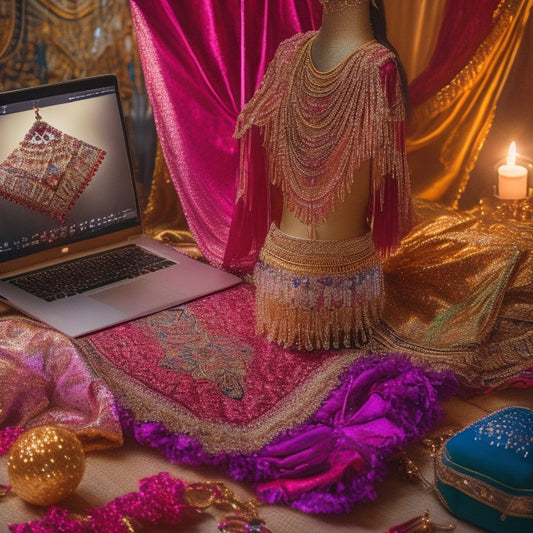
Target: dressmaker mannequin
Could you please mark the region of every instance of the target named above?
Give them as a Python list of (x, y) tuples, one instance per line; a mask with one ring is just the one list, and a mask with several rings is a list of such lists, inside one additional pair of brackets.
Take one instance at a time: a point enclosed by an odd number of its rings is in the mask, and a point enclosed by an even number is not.
[(382, 261), (376, 249), (386, 255), (395, 249), (410, 226), (412, 209), (403, 134), (404, 120), (403, 97), (396, 54), (375, 40), (369, 0), (321, 0), (324, 6), (323, 22), (319, 31), (296, 35), (281, 43), (258, 90), (239, 115), (235, 135), (240, 138), (253, 124), (261, 127), (268, 156), (270, 182), (282, 190), (283, 210), (279, 225), (273, 223), (263, 245), (255, 270), (257, 332), (284, 347), (309, 350), (361, 346), (367, 343), (380, 319), (383, 296)]

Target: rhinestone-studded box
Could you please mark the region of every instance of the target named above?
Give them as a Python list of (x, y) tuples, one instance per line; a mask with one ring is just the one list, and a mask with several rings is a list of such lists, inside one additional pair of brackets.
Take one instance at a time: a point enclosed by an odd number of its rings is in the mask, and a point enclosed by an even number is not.
[(444, 504), (458, 517), (475, 524), (490, 532), (501, 533), (533, 533), (533, 410), (521, 407), (507, 407), (481, 419), (459, 432), (448, 440), (436, 457), (435, 468), (436, 487)]

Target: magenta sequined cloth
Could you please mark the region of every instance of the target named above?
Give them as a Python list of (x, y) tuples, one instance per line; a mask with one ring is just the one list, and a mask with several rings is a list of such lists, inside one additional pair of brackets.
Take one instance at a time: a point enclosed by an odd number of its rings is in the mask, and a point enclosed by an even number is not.
[(387, 460), (395, 453), (427, 432), (442, 415), (440, 403), (457, 391), (457, 382), (451, 372), (437, 373), (412, 364), (405, 356), (385, 354), (372, 355), (361, 350), (325, 351), (312, 355), (284, 350), (254, 335), (253, 288), (244, 284), (212, 296), (80, 339), (76, 343), (92, 368), (105, 379), (123, 406), (122, 419), (124, 432), (141, 443), (159, 450), (172, 461), (194, 465), (217, 465), (235, 478), (253, 483), (262, 500), (290, 505), (307, 512), (347, 512), (356, 502), (376, 497), (375, 484), (385, 477)]

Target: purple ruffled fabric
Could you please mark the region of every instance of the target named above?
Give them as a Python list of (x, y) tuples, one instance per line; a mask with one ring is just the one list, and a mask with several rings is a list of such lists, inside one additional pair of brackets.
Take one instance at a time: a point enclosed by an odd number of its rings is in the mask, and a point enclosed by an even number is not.
[(235, 479), (252, 483), (262, 501), (287, 505), (308, 513), (338, 513), (349, 512), (357, 502), (374, 499), (378, 496), (374, 486), (386, 477), (387, 462), (395, 453), (421, 437), (443, 417), (441, 403), (457, 392), (458, 382), (451, 371), (439, 373), (412, 364), (407, 357), (399, 355), (376, 355), (357, 360), (342, 376), (339, 387), (331, 392), (314, 416), (304, 424), (280, 434), (271, 442), (253, 454), (208, 454), (198, 440), (183, 434), (171, 434), (161, 423), (135, 421), (125, 409), (121, 411), (124, 432), (133, 437), (140, 443), (157, 449), (172, 462), (194, 465), (212, 465), (221, 467)]

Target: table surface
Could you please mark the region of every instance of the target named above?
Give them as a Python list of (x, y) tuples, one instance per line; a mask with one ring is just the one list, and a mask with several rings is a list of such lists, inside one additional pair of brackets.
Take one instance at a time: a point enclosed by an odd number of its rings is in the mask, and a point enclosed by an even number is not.
[[(265, 520), (267, 527), (274, 533), (304, 532), (309, 533), (338, 532), (384, 532), (392, 526), (421, 514), (428, 508), (432, 520), (437, 523), (455, 523), (457, 533), (474, 533), (482, 530), (452, 517), (432, 494), (421, 489), (419, 485), (403, 478), (391, 464), (390, 473), (384, 483), (378, 486), (378, 498), (372, 502), (357, 505), (350, 514), (334, 516), (311, 516), (286, 507), (265, 505), (259, 508), (261, 518)], [(107, 451), (91, 452), (87, 454), (85, 475), (75, 493), (60, 504), (72, 512), (81, 512), (86, 509), (103, 505), (115, 498), (137, 489), (138, 480), (164, 471), (188, 482), (209, 481), (220, 481), (233, 490), (241, 501), (253, 496), (253, 492), (250, 487), (233, 481), (212, 467), (195, 468), (170, 464), (161, 454), (130, 441), (121, 448)], [(431, 434), (439, 435), (452, 429), (457, 430), (489, 413), (509, 405), (520, 405), (533, 409), (533, 389), (508, 389), (466, 400), (455, 397), (445, 403), (446, 417)], [(0, 532), (8, 531), (7, 524), (39, 519), (43, 513), (43, 508), (27, 504), (11, 491), (6, 497), (0, 498)], [(190, 533), (217, 532), (217, 520), (223, 516), (214, 514), (171, 531), (186, 531)], [(431, 459), (418, 444), (407, 450), (429, 480), (433, 479)], [(0, 483), (7, 483), (6, 456), (0, 458)], [(144, 531), (164, 532), (172, 530), (153, 527)]]

